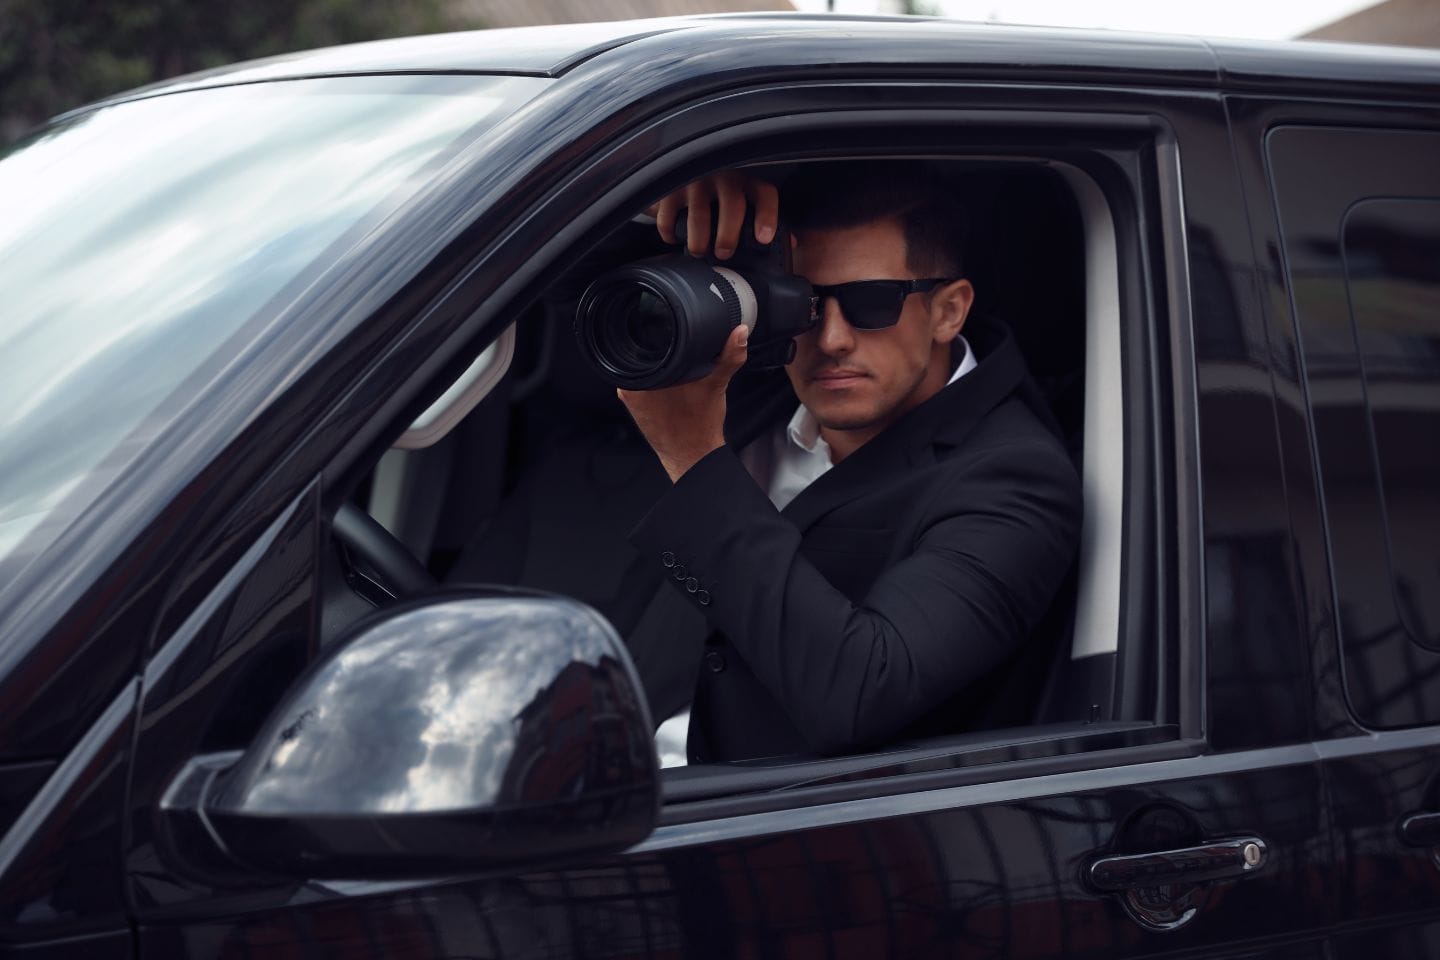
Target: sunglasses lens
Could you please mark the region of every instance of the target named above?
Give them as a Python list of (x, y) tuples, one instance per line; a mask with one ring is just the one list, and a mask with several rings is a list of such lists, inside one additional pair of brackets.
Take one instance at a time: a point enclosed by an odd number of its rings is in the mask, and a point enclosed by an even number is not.
[(837, 298), (847, 322), (854, 328), (872, 330), (893, 326), (898, 322), (904, 298), (904, 291), (899, 285), (886, 281), (871, 281), (849, 284), (837, 292)]

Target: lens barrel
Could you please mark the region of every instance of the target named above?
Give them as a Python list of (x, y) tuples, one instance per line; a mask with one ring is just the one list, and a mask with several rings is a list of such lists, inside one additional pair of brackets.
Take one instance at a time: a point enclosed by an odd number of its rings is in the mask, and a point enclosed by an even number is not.
[(678, 254), (632, 264), (609, 273), (593, 282), (579, 301), (574, 328), (582, 353), (603, 378), (617, 387), (634, 390), (652, 389), (697, 380), (712, 370), (730, 332), (740, 323), (755, 324), (755, 295), (744, 278), (732, 270), (715, 267), (703, 261)]

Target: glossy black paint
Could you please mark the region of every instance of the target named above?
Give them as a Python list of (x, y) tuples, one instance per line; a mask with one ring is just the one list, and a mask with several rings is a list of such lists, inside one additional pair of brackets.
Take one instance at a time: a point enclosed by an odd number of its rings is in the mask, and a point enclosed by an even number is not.
[(625, 857), (571, 869), (436, 887), (395, 890), (374, 885), (345, 888), (346, 898), (215, 921), (197, 919), (184, 940), (174, 927), (145, 932), (159, 953), (206, 941), (220, 957), (308, 936), (322, 928), (339, 955), (442, 957), (462, 942), (482, 956), (667, 956), (728, 957), (740, 955), (1111, 957), (1189, 950), (1208, 956), (1221, 942), (1249, 939), (1266, 955), (1318, 956), (1324, 918), (1306, 914), (1307, 888), (1323, 875), (1323, 851), (1289, 855), (1247, 880), (1211, 887), (1197, 922), (1170, 933), (1143, 931), (1114, 898), (1099, 898), (1083, 881), (1083, 868), (1096, 853), (1109, 851), (1115, 826), (1131, 810), (1161, 799), (1187, 810), (1218, 835), (1242, 822), (1268, 821), (1277, 847), (1293, 849), (1317, 824), (1292, 817), (1289, 792), (1310, 793), (1318, 787), (1304, 763), (1280, 776), (1204, 777), (1122, 789), (1104, 779), (1051, 781), (1009, 801), (971, 804), (962, 790), (935, 797), (930, 811), (900, 810), (883, 802), (872, 805), (867, 818), (836, 823), (835, 810), (819, 811), (806, 823), (790, 817), (698, 828), (693, 839), (661, 833)]
[[(131, 909), (154, 910), (156, 905), (191, 898), (197, 888), (221, 904), (228, 895), (258, 907), (286, 900), (298, 886), (281, 878), (257, 878), (253, 871), (238, 871), (222, 856), (206, 857), (210, 838), (187, 837), (179, 829), (169, 829), (158, 814), (167, 789), (194, 757), (232, 751), (237, 755), (249, 744), (293, 682), (318, 655), (320, 549), (327, 542), (320, 521), (317, 485), (309, 484), (272, 514), (262, 512), (262, 507), (241, 508), (232, 524), (214, 533), (230, 552), (202, 540), (200, 555), (219, 551), (229, 564), (208, 594), (188, 598), (168, 618), (143, 679), (135, 763), (121, 836)], [(274, 508), (262, 494), (263, 512)]]
[(1428, 848), (1440, 847), (1440, 813), (1431, 812), (1415, 813), (1402, 817), (1397, 826), (1399, 837), (1406, 844), (1413, 847)]
[(650, 834), (658, 805), (657, 768), (645, 704), (614, 628), (587, 607), (563, 598), (455, 596), (418, 602), (367, 621), (301, 677), (232, 769), (209, 769), (205, 784), (192, 792), (183, 773), (161, 804), (166, 816), (202, 819), (232, 858), (266, 872), (297, 877), (427, 877), (459, 870), (533, 863), (535, 858), (593, 856), (618, 851)]
[(140, 683), (132, 679), (32, 797), (17, 818), (6, 824), (0, 843), (0, 945), (102, 935), (127, 925), (117, 846), (134, 730), (134, 715)]
[[(1011, 769), (1039, 775), (1058, 769), (1074, 769), (1083, 754), (1107, 755), (1118, 750), (1162, 759), (1189, 754), (1190, 748), (1177, 742), (1180, 733), (1175, 725), (1145, 723), (1099, 722), (1046, 725), (1042, 731), (1032, 728), (967, 733), (940, 738), (912, 747), (893, 747), (881, 754), (799, 761), (782, 766), (729, 769), (724, 767), (690, 768), (671, 772), (664, 785), (667, 808), (661, 823), (676, 824), (706, 819), (718, 813), (752, 813), (788, 808), (794, 801), (783, 791), (825, 785), (827, 797), (836, 799), (882, 796), (892, 783), (894, 792), (907, 792), (929, 780), (945, 785), (993, 780), (993, 764), (1004, 763)], [(732, 796), (737, 793), (751, 794), (740, 800)]]
[[(1409, 924), (1384, 935), (1390, 956), (1423, 956), (1434, 942), (1437, 876), (1430, 852), (1399, 843), (1397, 823), (1440, 804), (1430, 787), (1440, 739), (1427, 729), (1381, 737), (1360, 731), (1346, 705), (1300, 359), (1259, 143), (1275, 122), (1425, 125), (1434, 117), (1395, 105), (1252, 99), (1241, 92), (1432, 99), (1440, 68), (1416, 54), (1361, 55), (940, 24), (858, 24), (840, 45), (832, 26), (762, 19), (697, 21), (586, 57), (548, 50), (522, 69), (561, 74), (536, 101), (467, 153), (281, 328), (112, 500), (129, 550), (103, 573), (73, 555), (53, 555), (26, 576), (24, 602), (0, 604), (0, 749), (22, 760), (64, 764), (24, 804), (36, 834), (9, 829), (0, 842), (0, 943), (139, 926), (140, 956), (228, 956), (323, 942), (334, 955), (768, 955), (772, 953), (1107, 957), (1167, 953), (1303, 957), (1364, 951), (1376, 924)], [(1112, 751), (1005, 756), (989, 779), (964, 762), (887, 763), (846, 783), (794, 790), (761, 812), (716, 799), (696, 818), (677, 805), (651, 839), (625, 855), (553, 870), (438, 885), (297, 882), (190, 871), (156, 828), (159, 798), (191, 756), (245, 748), (290, 681), (318, 654), (320, 557), (330, 548), (324, 518), (401, 421), (424, 405), (423, 387), (508, 320), (560, 254), (598, 234), (610, 219), (703, 168), (785, 151), (854, 149), (836, 126), (894, 129), (896, 115), (953, 118), (888, 140), (889, 149), (976, 149), (1057, 121), (1023, 121), (1025, 111), (1065, 114), (1082, 129), (1097, 115), (1162, 119), (1178, 151), (1145, 167), (1124, 310), (1158, 380), (1128, 379), (1126, 389), (1159, 398), (1135, 426), (1157, 436), (1151, 457), (1162, 539), (1131, 544), (1157, 573), (1156, 609), (1137, 625), (1159, 656), (1157, 714), (1176, 734), (1160, 743), (1120, 736)], [(1178, 812), (1205, 840), (1259, 835), (1274, 851), (1267, 871), (1208, 889), (1194, 921), (1169, 934), (1141, 929), (1119, 901), (1085, 885), (1082, 866), (1121, 847), (1121, 824), (1156, 804)], [(384, 69), (418, 68), (427, 48), (417, 43)], [(365, 51), (341, 71), (377, 67)], [(243, 71), (197, 84), (259, 80)]]
[(0, 823), (10, 823), (20, 815), (28, 801), (54, 772), (57, 765), (54, 761), (38, 761), (38, 762), (7, 765), (0, 768)]
[(1277, 87), (1297, 95), (1353, 94), (1358, 89), (1380, 97), (1428, 99), (1440, 88), (1440, 67), (1427, 54), (1401, 48), (1362, 48), (1347, 44), (1295, 44), (964, 23), (905, 17), (852, 19), (844, 36), (837, 35), (832, 16), (750, 16), (571, 25), (422, 37), (327, 49), (231, 66), (154, 85), (116, 98), (161, 94), (200, 87), (304, 77), (398, 73), (512, 73), (554, 77), (596, 69), (588, 61), (610, 52), (609, 61), (657, 66), (651, 51), (670, 51), (659, 59), (674, 60), (703, 48), (705, 57), (685, 71), (691, 78), (716, 75), (716, 64), (750, 70), (749, 58), (735, 59), (744, 47), (762, 46), (755, 59), (769, 62), (771, 71), (829, 63), (849, 70), (868, 65), (887, 69), (935, 69), (976, 79), (1042, 79), (1052, 72), (1068, 83), (1122, 76), (1126, 86), (1191, 84), (1209, 87), (1222, 80), (1226, 91), (1253, 93)]
[[(1267, 197), (1267, 209), (1252, 218), (1269, 329), (1284, 351), (1272, 368), (1282, 412), (1282, 444), (1314, 681), (1315, 732), (1334, 806), (1337, 868), (1333, 907), (1337, 922), (1335, 957), (1424, 956), (1433, 953), (1437, 928), (1432, 913), (1440, 871), (1434, 848), (1416, 847), (1402, 840), (1401, 826), (1408, 819), (1440, 808), (1434, 785), (1440, 747), (1434, 726), (1387, 732), (1362, 728), (1364, 703), (1351, 704), (1357, 692), (1371, 709), (1397, 694), (1391, 710), (1410, 711), (1416, 686), (1431, 682), (1427, 671), (1392, 673), (1382, 685), (1372, 686), (1375, 675), (1356, 674), (1347, 663), (1346, 636), (1354, 641), (1357, 622), (1344, 608), (1354, 601), (1353, 578), (1357, 564), (1371, 563), (1371, 573), (1389, 568), (1388, 557), (1357, 557), (1353, 541), (1360, 528), (1332, 529), (1366, 504), (1352, 495), (1359, 464), (1351, 465), (1326, 454), (1326, 446), (1352, 442), (1335, 415), (1355, 403), (1354, 384), (1334, 379), (1336, 349), (1345, 339), (1316, 337), (1315, 320), (1335, 314), (1319, 295), (1327, 285), (1334, 290), (1335, 267), (1325, 263), (1344, 242), (1341, 220), (1353, 203), (1374, 190), (1386, 170), (1400, 175), (1383, 185), (1385, 196), (1433, 196), (1434, 166), (1421, 157), (1367, 154), (1354, 136), (1359, 131), (1373, 131), (1377, 144), (1395, 141), (1393, 131), (1435, 137), (1434, 108), (1404, 103), (1328, 104), (1257, 97), (1233, 99), (1236, 150), (1249, 192)], [(1300, 202), (1289, 181), (1270, 199), (1282, 172), (1269, 138), (1278, 127), (1289, 135), (1333, 137), (1328, 149), (1305, 158), (1305, 176), (1321, 176), (1310, 207)], [(1367, 617), (1394, 615), (1393, 598), (1361, 607)], [(1415, 396), (1425, 396), (1425, 380), (1419, 379)], [(1328, 209), (1330, 225), (1318, 224)]]

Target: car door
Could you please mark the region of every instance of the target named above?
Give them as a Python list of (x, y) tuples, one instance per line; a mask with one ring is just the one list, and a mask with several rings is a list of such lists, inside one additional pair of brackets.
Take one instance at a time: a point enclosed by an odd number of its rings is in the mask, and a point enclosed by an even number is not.
[[(158, 621), (156, 653), (147, 664), (122, 846), (141, 956), (553, 956), (914, 955), (918, 956), (1321, 956), (1333, 890), (1324, 793), (1311, 741), (1310, 654), (1293, 560), (1295, 532), (1274, 424), (1273, 350), (1256, 297), (1248, 226), (1211, 57), (1199, 44), (1168, 53), (1189, 66), (1172, 74), (1109, 71), (1112, 49), (1059, 43), (1046, 55), (1087, 82), (1013, 85), (1027, 76), (965, 28), (951, 27), (946, 58), (904, 26), (878, 26), (858, 49), (851, 83), (837, 83), (831, 38), (801, 29), (776, 36), (767, 62), (749, 33), (722, 24), (707, 34), (708, 52), (728, 46), (749, 64), (744, 83), (716, 96), (701, 66), (680, 80), (656, 68), (691, 41), (660, 36), (618, 49), (574, 72), (507, 131), (525, 189), (496, 195), (478, 217), (459, 282), (412, 304), (405, 327), (368, 325), (339, 351), (382, 359), (329, 370), (350, 376), (338, 402), (310, 408), (321, 443), (289, 450), (188, 561), (226, 567), (205, 591), (175, 593)], [(1112, 388), (1086, 397), (1086, 423), (1124, 438), (1113, 470), (1086, 476), (1096, 509), (1111, 504), (1114, 571), (1107, 616), (1083, 618), (1061, 677), (1081, 690), (1079, 712), (1051, 723), (834, 761), (738, 770), (698, 768), (667, 779), (660, 828), (623, 855), (464, 878), (388, 882), (265, 877), (207, 854), (204, 838), (166, 836), (155, 811), (178, 769), (197, 752), (241, 748), (321, 640), (336, 491), (363, 471), (461, 343), (492, 337), (549, 269), (630, 214), (655, 191), (720, 164), (880, 150), (1061, 167), (1086, 213), (1087, 324), (1109, 323), (1113, 366), (1086, 369)], [(641, 122), (605, 98), (623, 76), (636, 103), (663, 89)], [(932, 79), (887, 84), (885, 71), (932, 57)], [(797, 63), (824, 66), (811, 82), (784, 80)], [(957, 48), (982, 66), (945, 66)], [(1106, 679), (1095, 687), (1082, 674), (1096, 663)]]
[(1317, 678), (1317, 745), (1333, 800), (1337, 864), (1335, 956), (1428, 957), (1436, 943), (1437, 837), (1431, 832), (1437, 803), (1437, 630), (1436, 502), (1440, 327), (1436, 322), (1440, 228), (1440, 133), (1434, 122), (1434, 72), (1415, 76), (1398, 98), (1378, 97), (1366, 104), (1282, 103), (1256, 95), (1237, 104), (1253, 189), (1270, 191), (1274, 208), (1256, 219), (1256, 238), (1273, 252), (1266, 287), (1268, 306), (1294, 355), (1289, 472), (1305, 500), (1304, 565)]

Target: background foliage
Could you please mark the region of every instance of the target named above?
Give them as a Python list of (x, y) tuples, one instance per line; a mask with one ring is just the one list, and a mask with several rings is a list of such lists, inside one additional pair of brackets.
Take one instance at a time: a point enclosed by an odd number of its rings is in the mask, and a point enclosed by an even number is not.
[(65, 110), (135, 86), (236, 61), (326, 45), (457, 28), (441, 0), (244, 0), (240, 2), (181, 0), (0, 0), (0, 144), (12, 141), (35, 124)]

